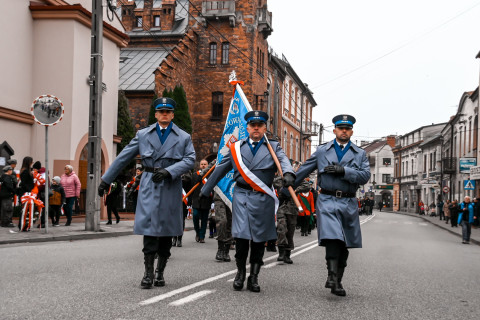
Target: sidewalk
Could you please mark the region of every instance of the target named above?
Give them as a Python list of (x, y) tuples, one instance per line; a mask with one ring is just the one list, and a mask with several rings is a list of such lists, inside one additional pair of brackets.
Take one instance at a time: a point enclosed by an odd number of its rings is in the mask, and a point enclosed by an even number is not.
[[(390, 211), (383, 209), (384, 212), (389, 212), (399, 214), (407, 215), (415, 217), (420, 218), (426, 221), (459, 237), (460, 244), (462, 240), (462, 228), (460, 225), (457, 227), (451, 227), (450, 221), (447, 225), (444, 220), (439, 220), (439, 217), (433, 217), (422, 215), (420, 216), (419, 214), (406, 212), (402, 211)], [(472, 225), (470, 241), (470, 244), (480, 245), (480, 228), (474, 228)]]

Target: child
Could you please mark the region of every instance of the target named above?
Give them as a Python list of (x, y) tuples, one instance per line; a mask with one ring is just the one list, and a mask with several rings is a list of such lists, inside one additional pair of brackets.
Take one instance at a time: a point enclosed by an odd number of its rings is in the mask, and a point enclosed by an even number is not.
[(59, 227), (59, 221), (61, 212), (61, 208), (64, 203), (66, 199), (64, 189), (60, 184), (61, 179), (59, 176), (55, 176), (52, 181), (52, 185), (51, 187), (53, 194), (49, 199), (50, 212), (50, 216), (52, 221), (52, 225), (55, 227)]

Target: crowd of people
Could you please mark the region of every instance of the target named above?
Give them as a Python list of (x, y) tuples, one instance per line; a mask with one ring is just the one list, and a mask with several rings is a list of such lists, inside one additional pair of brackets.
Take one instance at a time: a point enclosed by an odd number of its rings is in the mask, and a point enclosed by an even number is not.
[[(1, 227), (15, 227), (12, 220), (15, 207), (20, 207), (20, 215), (18, 225), (19, 230), (23, 232), (29, 232), (36, 222), (39, 222), (36, 228), (45, 228), (46, 219), (45, 218), (45, 204), (47, 195), (49, 198), (49, 216), (53, 227), (60, 226), (60, 217), (63, 211), (66, 218), (65, 226), (70, 226), (72, 219), (73, 207), (80, 196), (81, 184), (79, 179), (71, 165), (65, 165), (64, 172), (61, 177), (55, 176), (50, 180), (46, 182), (46, 169), (42, 166), (40, 161), (33, 162), (33, 158), (28, 156), (23, 159), (20, 170), (17, 170), (17, 159), (11, 159), (7, 160), (7, 165), (2, 168), (3, 173), (0, 177), (1, 187), (0, 186), (1, 214)], [(48, 195), (45, 194), (45, 189), (46, 183), (48, 183)]]

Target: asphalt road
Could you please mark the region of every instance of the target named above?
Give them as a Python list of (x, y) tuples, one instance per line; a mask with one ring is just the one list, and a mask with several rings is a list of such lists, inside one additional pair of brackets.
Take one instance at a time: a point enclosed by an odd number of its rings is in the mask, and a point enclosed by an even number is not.
[(346, 297), (333, 296), (324, 286), (327, 273), (324, 258), (324, 249), (316, 245), (316, 236), (300, 237), (298, 231), (295, 237), (297, 249), (292, 253), (293, 265), (278, 264), (273, 253), (265, 253), (265, 265), (259, 274), (260, 294), (247, 291), (236, 292), (231, 288), (235, 272), (235, 262), (221, 263), (215, 261), (216, 242), (208, 238), (205, 244), (195, 243), (193, 231), (186, 232), (183, 248), (172, 248), (172, 257), (168, 262), (165, 277), (167, 283), (165, 287), (142, 290), (139, 286), (143, 273), (142, 237), (134, 236), (80, 241), (0, 246), (0, 319), (253, 319), (457, 319), (479, 319), (480, 247), (475, 245), (462, 245), (461, 239), (418, 218), (391, 213), (374, 211), (375, 216), (361, 217), (364, 249), (352, 249), (343, 283), (347, 293)]

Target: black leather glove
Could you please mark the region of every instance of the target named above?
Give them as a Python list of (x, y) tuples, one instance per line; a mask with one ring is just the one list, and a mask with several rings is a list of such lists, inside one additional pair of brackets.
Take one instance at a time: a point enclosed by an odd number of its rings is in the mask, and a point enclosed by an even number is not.
[(340, 176), (344, 176), (345, 175), (345, 171), (344, 167), (338, 164), (332, 164), (334, 165), (329, 165), (324, 168), (324, 172)]
[(98, 187), (98, 194), (101, 198), (103, 196), (106, 191), (108, 191), (110, 185), (102, 180), (99, 186)]
[(171, 178), (171, 174), (165, 169), (160, 169), (156, 171), (155, 171), (152, 177), (152, 181), (156, 183), (158, 183), (168, 178)]
[(296, 178), (294, 174), (289, 172), (288, 172), (284, 174), (283, 179), (283, 186), (286, 188), (291, 187), (289, 186), (293, 187), (295, 183), (295, 178)]
[(209, 196), (205, 195), (204, 194), (200, 192), (199, 196), (199, 200), (202, 202), (207, 200), (208, 198), (209, 200)]

